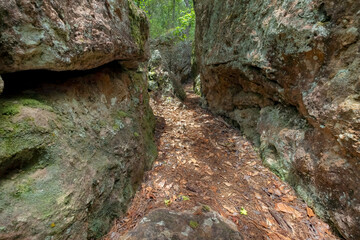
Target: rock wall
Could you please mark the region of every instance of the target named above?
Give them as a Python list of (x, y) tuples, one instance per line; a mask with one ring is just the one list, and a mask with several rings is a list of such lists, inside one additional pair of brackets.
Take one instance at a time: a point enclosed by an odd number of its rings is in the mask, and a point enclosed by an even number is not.
[[(143, 13), (136, 9), (132, 3), (127, 1), (76, 1), (71, 4), (58, 1), (15, 1), (0, 2), (1, 31), (0, 50), (2, 57), (0, 67), (5, 86), (0, 98), (0, 239), (97, 239), (107, 232), (114, 219), (122, 215), (142, 178), (144, 171), (149, 168), (157, 153), (153, 139), (154, 117), (150, 109), (145, 64), (141, 62), (147, 59), (148, 25)], [(98, 68), (85, 71), (52, 72), (48, 70), (86, 69), (101, 65), (111, 60), (116, 60)], [(67, 26), (62, 30), (59, 26), (62, 22)], [(47, 70), (20, 71), (39, 68)], [(107, 38), (116, 41), (108, 45)], [(75, 34), (77, 28), (80, 35)]]
[(358, 186), (360, 179), (360, 124), (360, 56), (359, 58), (360, 1), (304, 0), (293, 1), (287, 0), (258, 1), (230, 0), (232, 1), (195, 0), (196, 22), (196, 51), (202, 82), (203, 93), (211, 110), (232, 119), (248, 137), (252, 138), (259, 148), (262, 157), (265, 163), (281, 177), (291, 183), (303, 199), (314, 208), (317, 214), (330, 221), (340, 234), (347, 239), (360, 239), (360, 190)]
[(23, 1), (10, 0), (0, 2), (0, 72), (12, 72), (22, 70), (39, 69), (58, 70), (72, 70), (89, 69), (100, 66), (114, 60), (130, 60), (135, 62), (146, 58), (148, 53), (147, 35), (142, 33), (147, 31), (147, 23), (144, 12), (138, 11), (132, 1), (125, 0), (108, 0), (104, 1), (94, 0), (89, 1), (85, 0), (68, 1), (54, 0), (56, 1), (45, 0)]

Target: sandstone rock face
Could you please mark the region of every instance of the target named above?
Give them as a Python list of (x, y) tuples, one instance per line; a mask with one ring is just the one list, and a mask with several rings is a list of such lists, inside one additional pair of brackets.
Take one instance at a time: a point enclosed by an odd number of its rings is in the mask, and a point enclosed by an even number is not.
[[(89, 72), (67, 73), (26, 72), (3, 76), (8, 89), (16, 89), (16, 94), (6, 91), (1, 95), (0, 103), (0, 239), (97, 239), (107, 232), (114, 219), (124, 213), (129, 202), (142, 178), (144, 170), (149, 167), (156, 156), (156, 147), (153, 141), (154, 118), (148, 103), (146, 77), (145, 73), (122, 70), (116, 63)], [(40, 78), (40, 82), (32, 84), (20, 93), (17, 86), (26, 85), (26, 80)]]
[[(150, 167), (157, 153), (153, 139), (154, 117), (149, 105), (145, 60), (148, 56), (148, 25), (145, 16), (130, 2), (125, 0), (89, 1), (10, 1), (0, 2), (0, 71), (6, 87), (0, 97), (0, 239), (98, 239), (109, 230), (114, 218), (119, 217), (124, 213), (146, 169)], [(42, 70), (22, 71), (32, 69), (64, 70), (87, 69), (109, 62), (113, 62), (95, 69), (84, 71), (55, 72)]]
[(125, 0), (117, 0), (95, 1), (79, 0), (68, 2), (59, 0), (53, 1), (48, 0), (20, 1), (10, 0), (0, 2), (0, 73), (34, 69), (46, 69), (55, 71), (89, 69), (100, 66), (114, 60), (128, 60), (136, 62), (147, 57), (148, 49), (147, 39), (148, 35), (148, 26), (145, 14), (137, 9), (131, 1)]
[[(207, 239), (220, 240), (242, 240), (243, 238), (237, 230), (237, 227), (230, 221), (222, 217), (217, 213), (211, 212), (200, 215), (194, 215), (194, 212), (185, 212), (179, 213), (170, 211), (166, 209), (158, 209), (146, 215), (135, 228), (125, 235), (120, 237), (119, 240), (164, 240), (168, 239), (189, 240), (203, 240)], [(112, 237), (115, 239), (116, 235)]]
[(225, 1), (205, 0), (195, 2), (197, 19), (196, 40), (197, 59), (201, 75), (203, 92), (211, 110), (230, 118), (259, 146), (264, 162), (280, 176), (291, 183), (300, 195), (316, 210), (317, 214), (330, 221), (345, 239), (360, 239), (360, 189), (357, 185), (360, 181), (360, 52), (360, 1), (309, 0), (290, 1), (286, 0), (264, 1)]

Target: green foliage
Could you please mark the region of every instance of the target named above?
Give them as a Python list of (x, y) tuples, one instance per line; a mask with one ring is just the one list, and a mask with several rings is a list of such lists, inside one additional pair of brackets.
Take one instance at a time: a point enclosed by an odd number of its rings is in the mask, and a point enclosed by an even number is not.
[(180, 17), (179, 18), (180, 25), (176, 27), (173, 33), (177, 36), (183, 40), (190, 38), (190, 39), (194, 37), (195, 16), (195, 12), (193, 8), (192, 8), (190, 12), (182, 12), (183, 15)]
[(246, 209), (242, 207), (240, 210), (240, 214), (243, 215), (247, 215), (248, 214)]
[(12, 193), (13, 197), (21, 197), (22, 194), (29, 193), (33, 191), (32, 186), (34, 182), (33, 178), (26, 181), (26, 182), (19, 184), (16, 186), (16, 190)]
[(137, 6), (144, 10), (150, 21), (150, 34), (152, 38), (158, 38), (158, 37), (171, 35), (177, 37), (181, 40), (187, 39), (194, 40), (195, 18), (195, 14), (193, 6), (193, 2), (190, 0), (135, 0)]
[(189, 226), (194, 229), (196, 229), (199, 225), (199, 223), (195, 221), (190, 220), (192, 221), (189, 222)]
[(188, 201), (191, 199), (187, 196), (181, 195), (178, 197), (183, 201)]
[(171, 200), (169, 199), (170, 200), (165, 199), (164, 202), (166, 206), (170, 206), (171, 204)]
[(210, 212), (211, 208), (207, 205), (203, 205), (202, 207), (202, 211), (205, 212)]

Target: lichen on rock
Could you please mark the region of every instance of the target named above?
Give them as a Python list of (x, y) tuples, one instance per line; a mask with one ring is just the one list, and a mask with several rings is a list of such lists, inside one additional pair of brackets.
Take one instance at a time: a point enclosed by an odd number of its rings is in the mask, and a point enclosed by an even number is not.
[(232, 119), (248, 137), (254, 140), (258, 147), (265, 163), (281, 177), (290, 182), (297, 191), (315, 211), (320, 216), (332, 223), (333, 227), (346, 239), (360, 239), (359, 222), (360, 191), (357, 184), (360, 180), (358, 159), (360, 155), (359, 146), (359, 71), (360, 67), (358, 54), (360, 25), (359, 18), (360, 3), (356, 1), (336, 2), (331, 0), (291, 1), (286, 0), (257, 2), (232, 1), (222, 2), (211, 0), (195, 1), (195, 10), (197, 17), (196, 40), (197, 62), (200, 70), (203, 94), (211, 110), (216, 113)]
[(0, 60), (0, 72), (10, 72), (35, 69), (46, 69), (58, 71), (71, 70), (82, 70), (94, 68), (116, 60), (123, 60), (142, 61), (147, 58), (148, 46), (147, 40), (149, 32), (145, 14), (138, 9), (130, 0), (92, 2), (83, 0), (65, 4), (61, 1), (37, 1), (31, 2), (10, 0), (0, 2), (0, 29), (2, 33), (0, 40), (0, 52), (2, 56)]
[[(95, 2), (82, 0), (70, 4), (58, 1), (0, 2), (0, 29), (2, 33), (0, 39), (0, 71), (6, 86), (0, 98), (0, 239), (96, 239), (102, 237), (109, 229), (114, 219), (124, 213), (142, 178), (145, 170), (150, 167), (157, 154), (153, 136), (155, 120), (149, 104), (146, 75), (143, 66), (148, 57), (148, 23), (144, 14), (129, 0)], [(88, 70), (84, 71), (68, 71), (64, 70)]]

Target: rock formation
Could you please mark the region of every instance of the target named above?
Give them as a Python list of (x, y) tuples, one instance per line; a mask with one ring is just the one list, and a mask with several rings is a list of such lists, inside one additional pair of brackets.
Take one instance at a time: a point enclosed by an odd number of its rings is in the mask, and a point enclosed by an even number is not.
[[(0, 70), (6, 87), (0, 98), (0, 239), (97, 239), (107, 232), (114, 218), (123, 214), (143, 175), (144, 170), (149, 167), (156, 155), (156, 147), (153, 141), (154, 118), (148, 103), (147, 80), (142, 66), (148, 55), (148, 27), (145, 15), (135, 7), (131, 1), (89, 1), (81, 0), (73, 2), (53, 1), (10, 1), (0, 2), (1, 53)], [(85, 71), (52, 72), (58, 71), (100, 67)], [(43, 69), (34, 71), (22, 71), (29, 69)]]
[(197, 59), (201, 76), (203, 93), (211, 110), (232, 119), (248, 137), (252, 138), (259, 148), (264, 162), (282, 178), (290, 182), (305, 201), (314, 208), (317, 214), (331, 222), (341, 235), (347, 239), (360, 239), (360, 189), (357, 185), (360, 181), (360, 124), (360, 57), (359, 53), (360, 1), (305, 0), (293, 1), (284, 0), (266, 1), (235, 1), (195, 0), (195, 5), (197, 18), (196, 41)]
[(221, 240), (225, 239), (238, 240), (242, 240), (243, 238), (238, 231), (236, 225), (232, 222), (224, 218), (219, 214), (215, 212), (210, 212), (199, 215), (194, 214), (196, 211), (191, 211), (178, 213), (164, 209), (158, 209), (151, 212), (144, 217), (136, 227), (124, 236), (120, 236), (119, 240), (137, 240), (141, 239), (152, 240), (168, 239), (189, 240), (199, 240), (206, 239)]
[(181, 83), (185, 83), (191, 78), (192, 70), (192, 41), (188, 40), (184, 40), (180, 41), (173, 37), (163, 37), (152, 41), (150, 45), (152, 50), (158, 50), (162, 57), (165, 65), (164, 67), (175, 74), (180, 79)]
[(149, 61), (148, 71), (149, 85), (148, 83), (149, 91), (155, 92), (155, 94), (160, 94), (164, 96), (177, 97), (181, 100), (183, 100), (186, 98), (186, 94), (181, 83), (180, 77), (176, 75), (169, 69), (167, 59), (163, 57), (163, 56), (158, 49), (152, 51), (150, 60)]
[(94, 68), (114, 60), (138, 61), (143, 60), (147, 57), (148, 51), (147, 34), (147, 22), (144, 13), (139, 11), (131, 1), (125, 0), (88, 1), (84, 0), (70, 1), (52, 1), (48, 0), (22, 1), (9, 0), (0, 2), (0, 56), (0, 72), (10, 72), (33, 69), (64, 70), (80, 70)]

